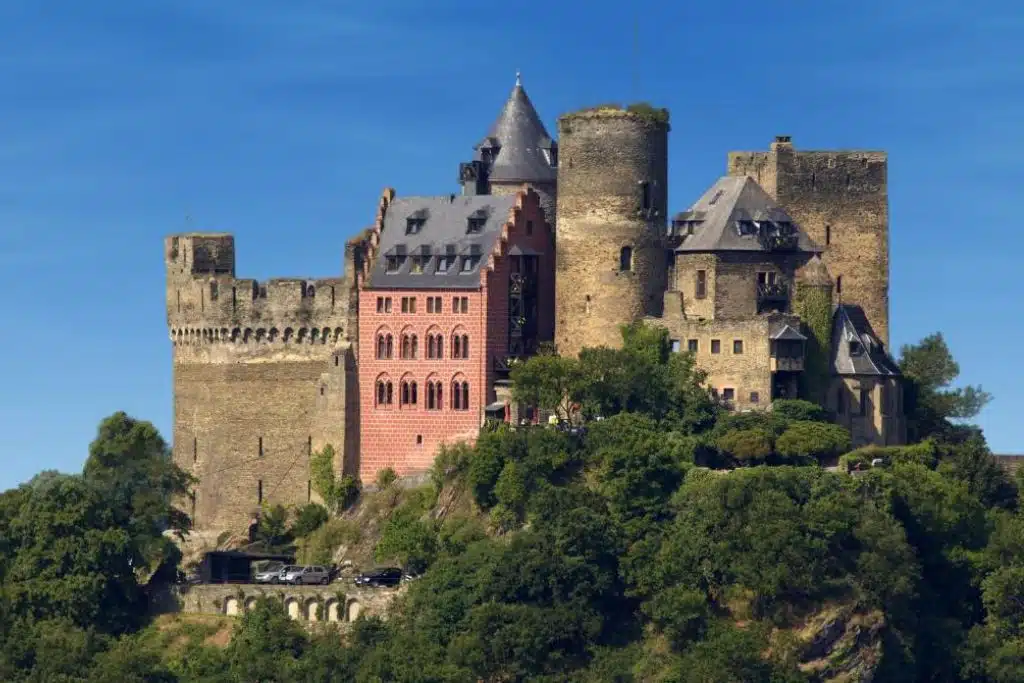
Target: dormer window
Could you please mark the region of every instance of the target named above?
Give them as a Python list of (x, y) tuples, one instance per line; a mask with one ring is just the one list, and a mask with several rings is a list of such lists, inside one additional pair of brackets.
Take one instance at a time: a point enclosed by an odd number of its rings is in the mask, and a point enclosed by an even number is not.
[(849, 354), (852, 356), (859, 356), (863, 355), (864, 351), (864, 347), (860, 341), (849, 341)]
[(756, 235), (758, 231), (758, 226), (754, 221), (746, 220), (737, 221), (737, 231), (740, 236)]
[(480, 261), (480, 255), (471, 254), (462, 257), (462, 262), (461, 269), (463, 273), (471, 272), (476, 268)]
[(414, 235), (419, 233), (422, 229), (425, 223), (425, 219), (421, 218), (417, 218), (409, 217), (406, 222), (406, 235)]
[(403, 258), (401, 257), (393, 255), (386, 257), (386, 273), (395, 273), (399, 271), (402, 265)]
[(477, 215), (475, 215), (468, 218), (467, 223), (467, 234), (478, 234), (482, 233), (486, 222), (486, 217)]

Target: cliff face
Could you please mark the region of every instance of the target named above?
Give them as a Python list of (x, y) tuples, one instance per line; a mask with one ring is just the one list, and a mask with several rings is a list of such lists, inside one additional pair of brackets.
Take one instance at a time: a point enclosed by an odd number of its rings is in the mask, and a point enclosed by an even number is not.
[(862, 612), (849, 605), (828, 607), (812, 615), (801, 630), (788, 632), (793, 638), (794, 654), (798, 659), (800, 669), (811, 676), (813, 681), (824, 683), (868, 683), (875, 680), (883, 652), (882, 640), (887, 626), (884, 615), (879, 611)]

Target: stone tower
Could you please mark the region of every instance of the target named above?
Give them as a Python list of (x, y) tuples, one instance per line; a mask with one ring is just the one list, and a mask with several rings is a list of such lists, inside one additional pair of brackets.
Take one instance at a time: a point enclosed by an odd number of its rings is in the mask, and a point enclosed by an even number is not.
[(197, 541), (226, 530), (243, 532), (253, 514), (270, 504), (300, 505), (314, 499), (309, 470), (309, 455), (329, 442), (336, 449), (336, 472), (343, 472), (356, 449), (358, 420), (351, 411), (357, 395), (351, 340), (350, 284), (345, 278), (282, 278), (263, 282), (235, 277), (235, 242), (231, 234), (194, 232), (169, 236), (165, 241), (167, 319), (173, 354), (173, 456), (175, 463), (198, 479), (190, 498), (180, 505), (193, 519)]
[(583, 347), (622, 345), (619, 327), (649, 315), (660, 315), (666, 283), (666, 265), (663, 239), (667, 213), (667, 148), (669, 127), (667, 112), (646, 107), (628, 108), (603, 107), (565, 115), (559, 119), (561, 158), (558, 170), (556, 253), (556, 345), (561, 355), (575, 356)]
[(879, 151), (796, 151), (789, 136), (777, 136), (767, 152), (730, 152), (728, 160), (729, 175), (747, 175), (754, 178), (793, 218), (824, 251), (823, 258), (834, 280), (834, 293), (838, 303), (860, 305), (883, 344), (889, 345), (889, 227), (887, 185), (887, 154)]
[(484, 138), (474, 148), (474, 160), (460, 164), (459, 179), (464, 195), (499, 194), (515, 194), (521, 190), (523, 185), (528, 185), (538, 194), (548, 222), (553, 227), (555, 223), (555, 206), (558, 154), (558, 145), (549, 135), (521, 82), (521, 76), (517, 74), (515, 85), (501, 112)]

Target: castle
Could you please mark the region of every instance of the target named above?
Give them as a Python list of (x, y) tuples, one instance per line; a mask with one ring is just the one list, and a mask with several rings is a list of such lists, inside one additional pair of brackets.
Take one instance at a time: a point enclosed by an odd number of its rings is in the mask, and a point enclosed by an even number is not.
[(486, 419), (518, 419), (508, 383), (509, 363), (552, 341), (563, 356), (591, 346), (621, 344), (618, 325), (640, 320), (667, 328), (674, 350), (692, 352), (722, 403), (738, 410), (767, 408), (775, 398), (806, 397), (827, 407), (860, 444), (902, 444), (905, 431), (899, 370), (888, 354), (888, 215), (886, 154), (872, 151), (798, 151), (788, 137), (778, 136), (767, 151), (729, 153), (727, 171), (688, 209), (668, 219), (668, 113), (645, 106), (601, 107), (565, 115), (558, 120), (558, 139), (551, 138), (518, 79), (493, 127), (459, 168), (460, 193), (436, 197), (399, 197), (389, 188), (380, 199), (373, 224), (345, 244), (343, 276), (330, 278), (280, 278), (262, 282), (237, 277), (231, 234), (191, 232), (166, 237), (167, 312), (173, 351), (174, 414), (173, 458), (199, 480), (186, 505), (199, 535), (242, 529), (262, 504), (302, 504), (317, 498), (310, 481), (309, 456), (329, 443), (336, 451), (335, 469), (370, 483), (383, 467), (405, 476), (426, 471), (442, 444), (475, 437)]

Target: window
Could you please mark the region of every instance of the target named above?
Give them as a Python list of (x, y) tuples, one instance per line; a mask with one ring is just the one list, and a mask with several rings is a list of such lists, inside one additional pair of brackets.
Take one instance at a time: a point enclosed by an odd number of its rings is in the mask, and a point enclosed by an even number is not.
[(759, 286), (773, 286), (777, 284), (777, 273), (773, 271), (768, 272), (757, 272), (757, 280)]
[(307, 502), (310, 502), (311, 500), (312, 489), (311, 484), (311, 480), (307, 480)]
[(695, 299), (705, 299), (707, 294), (707, 270), (696, 270), (695, 293)]
[(697, 353), (699, 349), (699, 341), (696, 339), (689, 339), (687, 343), (688, 352), (693, 353)]
[(378, 334), (377, 341), (377, 348), (376, 359), (391, 359), (393, 355), (393, 338), (391, 334), (383, 334)]
[(377, 297), (377, 313), (391, 313), (391, 297)]
[(723, 388), (721, 396), (723, 401), (727, 403), (733, 402), (735, 398), (735, 390), (732, 388)]
[(416, 434), (416, 444), (421, 446), (423, 442), (423, 438), (422, 434), (418, 434), (417, 436)]
[(835, 289), (837, 294), (842, 294), (842, 275), (837, 275), (835, 283)]
[(442, 298), (438, 296), (436, 297), (426, 297), (427, 307), (427, 313), (434, 313), (438, 314), (442, 313)]
[(672, 353), (678, 353), (681, 349), (681, 345), (680, 340), (676, 339), (670, 340), (671, 348)]
[(414, 334), (408, 334), (402, 336), (400, 355), (401, 359), (416, 359), (418, 352), (418, 337)]
[(312, 455), (312, 436), (309, 436), (307, 442), (307, 455)]
[(849, 354), (852, 356), (861, 356), (864, 352), (864, 348), (861, 342), (857, 341), (849, 341)]
[(640, 184), (641, 194), (641, 210), (646, 212), (651, 209), (652, 200), (650, 183), (646, 181), (642, 181)]
[(417, 390), (417, 383), (413, 381), (414, 382), (402, 382), (401, 387), (401, 393), (400, 402), (402, 406), (416, 405), (418, 401)]
[(264, 457), (264, 448), (263, 437), (258, 437), (258, 457)]
[(870, 390), (861, 388), (859, 396), (860, 400), (859, 405), (859, 416), (864, 417), (868, 416), (870, 413), (869, 407), (870, 399)]
[(749, 401), (751, 404), (755, 404), (759, 403), (759, 392), (753, 391), (749, 393)]
[(263, 502), (263, 481), (258, 479), (257, 488), (257, 502), (262, 505)]
[(465, 334), (461, 335), (453, 335), (452, 342), (452, 352), (451, 357), (454, 359), (464, 359), (469, 358), (469, 346), (468, 335)]
[(376, 406), (380, 407), (393, 405), (393, 386), (390, 381), (382, 380), (378, 380), (376, 384)]
[(454, 264), (455, 260), (455, 255), (446, 255), (437, 257), (436, 273), (441, 274), (447, 273)]
[(620, 251), (620, 257), (619, 270), (622, 272), (627, 272), (632, 270), (633, 264), (633, 252), (632, 248), (628, 246), (623, 246)]
[(532, 235), (533, 233), (533, 221), (531, 220), (527, 220), (526, 223), (526, 234), (528, 235)]
[(468, 313), (468, 297), (453, 297), (452, 302), (452, 313)]
[(423, 274), (428, 263), (429, 257), (423, 256), (413, 256), (412, 263), (410, 270), (410, 274)]
[(743, 353), (743, 340), (738, 339), (733, 341), (733, 354), (739, 355)]
[(416, 297), (401, 297), (401, 307), (402, 313), (407, 313), (416, 314)]
[(469, 410), (469, 386), (468, 382), (453, 381), (452, 386), (452, 406), (453, 410)]
[(409, 217), (406, 222), (406, 235), (414, 235), (420, 232), (425, 223), (425, 219), (417, 217)]
[(481, 257), (477, 255), (462, 256), (462, 265), (461, 269), (464, 273), (473, 271), (479, 263)]
[(721, 351), (721, 341), (717, 339), (713, 339), (711, 342), (711, 348), (710, 350), (712, 354), (719, 354)]
[(193, 438), (193, 462), (197, 462), (197, 455), (198, 449), (197, 442), (197, 438)]
[(384, 297), (377, 297), (377, 304), (376, 309), (377, 313), (383, 313), (384, 309)]
[(442, 382), (439, 381), (435, 382), (428, 382), (427, 389), (427, 409), (432, 410), (441, 410), (443, 407)]
[(428, 335), (427, 359), (443, 359), (443, 335), (438, 334), (436, 335)]
[(399, 271), (401, 267), (403, 259), (398, 256), (386, 256), (386, 273), (395, 273)]
[(826, 224), (825, 229), (825, 242), (826, 246), (830, 245), (831, 241), (831, 226)]
[(479, 234), (483, 231), (486, 221), (486, 217), (474, 215), (468, 218), (467, 223), (467, 234)]

